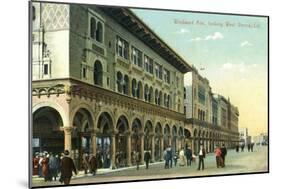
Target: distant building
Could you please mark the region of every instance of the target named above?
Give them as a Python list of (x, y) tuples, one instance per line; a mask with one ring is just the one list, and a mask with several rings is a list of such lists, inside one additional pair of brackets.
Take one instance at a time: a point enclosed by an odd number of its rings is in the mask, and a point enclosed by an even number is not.
[(199, 149), (200, 144), (203, 144), (207, 151), (209, 152), (213, 151), (215, 145), (220, 145), (224, 144), (228, 147), (233, 147), (239, 142), (238, 123), (238, 119), (239, 115), (238, 108), (232, 105), (226, 98), (221, 95), (213, 94), (211, 87), (208, 80), (200, 75), (194, 67), (192, 73), (188, 73), (185, 77), (189, 81), (185, 83), (184, 94), (184, 110), (186, 117), (186, 124), (185, 128), (192, 131), (192, 135), (189, 143), (190, 143), (193, 149), (196, 153)]
[(260, 135), (256, 136), (253, 137), (253, 143), (255, 143), (257, 145), (267, 145), (268, 143), (268, 137), (267, 133), (261, 133)]
[(249, 145), (247, 144), (251, 143), (251, 136), (249, 136), (248, 132), (248, 128), (239, 128), (239, 132), (240, 144), (242, 144)]

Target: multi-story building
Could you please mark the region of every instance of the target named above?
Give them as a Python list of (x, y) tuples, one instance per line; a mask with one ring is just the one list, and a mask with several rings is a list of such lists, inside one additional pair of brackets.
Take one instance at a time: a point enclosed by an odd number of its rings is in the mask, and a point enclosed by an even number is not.
[[(191, 132), (185, 127), (185, 121), (183, 101), (184, 93), (184, 74), (192, 70), (189, 64), (185, 61), (130, 10), (125, 8), (114, 8), (89, 5), (63, 4), (32, 2), (32, 114), (33, 118), (32, 135), (34, 145), (33, 152), (44, 151), (60, 153), (65, 149), (70, 151), (76, 163), (80, 168), (83, 153), (93, 153), (104, 162), (102, 167), (130, 166), (135, 163), (133, 153), (139, 151), (143, 157), (144, 151), (151, 151), (152, 161), (160, 161), (163, 156), (163, 150), (170, 144), (174, 150), (182, 149)], [(202, 96), (196, 101), (198, 112), (193, 115), (200, 116), (200, 121), (210, 120), (209, 101), (210, 96), (204, 86), (195, 88)], [(207, 132), (205, 136), (210, 136)]]
[(207, 79), (202, 77), (194, 67), (193, 72), (187, 74), (191, 75), (191, 82), (185, 86), (185, 106), (186, 112), (185, 114), (187, 119), (186, 122), (186, 127), (190, 130), (192, 134), (189, 142), (196, 154), (198, 152), (200, 144), (204, 145), (208, 153), (209, 152), (213, 151), (215, 145), (220, 145), (224, 144), (228, 147), (234, 147), (239, 142), (238, 125), (238, 108), (231, 105), (230, 101), (221, 95), (213, 94), (211, 88)]
[(239, 133), (240, 145), (244, 145), (247, 146), (250, 142), (251, 144), (251, 138), (248, 133), (248, 128), (239, 128)]

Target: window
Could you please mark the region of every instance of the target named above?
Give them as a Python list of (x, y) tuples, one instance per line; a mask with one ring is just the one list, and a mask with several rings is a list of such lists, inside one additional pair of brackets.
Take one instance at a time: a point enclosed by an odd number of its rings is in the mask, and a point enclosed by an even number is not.
[(199, 85), (198, 90), (198, 97), (199, 101), (201, 104), (205, 104), (205, 91), (204, 87)]
[(93, 18), (91, 18), (90, 23), (90, 35), (92, 39), (95, 39), (96, 29), (96, 20)]
[(97, 25), (96, 36), (96, 41), (100, 42), (101, 44), (103, 41), (103, 27), (101, 23), (99, 21)]
[(117, 89), (120, 94), (122, 92), (123, 78), (123, 77), (120, 71), (119, 73), (118, 71), (117, 76)]
[(186, 88), (184, 86), (184, 99), (186, 99)]
[(136, 80), (134, 78), (132, 81), (132, 96), (135, 97), (137, 96), (137, 89), (138, 89)]
[(149, 57), (145, 55), (144, 58), (144, 67), (146, 71), (152, 74), (153, 74), (153, 60)]
[(44, 64), (43, 71), (44, 75), (48, 75), (49, 74), (48, 65), (49, 64)]
[(117, 35), (116, 42), (116, 53), (119, 54), (117, 55), (126, 59), (128, 59), (128, 54), (129, 46), (128, 42), (118, 36)]
[(164, 80), (166, 83), (170, 83), (170, 72), (166, 69), (165, 68), (163, 72)]
[(101, 86), (102, 86), (103, 82), (103, 70), (101, 62), (97, 60), (94, 65), (94, 84)]
[(162, 79), (162, 66), (157, 63), (155, 63), (155, 74), (157, 78)]
[(84, 66), (82, 69), (82, 77), (85, 79), (87, 76), (86, 68)]
[(142, 67), (142, 52), (136, 48), (134, 47), (132, 47), (132, 59), (134, 64), (140, 67)]
[(147, 83), (145, 86), (144, 93), (145, 101), (149, 101), (149, 89)]
[(186, 106), (184, 106), (184, 114), (186, 114)]

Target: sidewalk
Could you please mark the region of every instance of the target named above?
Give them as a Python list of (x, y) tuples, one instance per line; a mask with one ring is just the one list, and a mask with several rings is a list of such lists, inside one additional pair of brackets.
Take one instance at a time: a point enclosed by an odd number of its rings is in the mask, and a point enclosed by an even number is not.
[[(110, 173), (123, 171), (125, 170), (136, 169), (136, 166), (132, 166), (128, 167), (125, 167), (113, 169), (111, 168), (105, 168), (97, 169), (97, 171), (96, 175), (105, 175)], [(89, 173), (85, 175), (84, 172), (84, 170), (80, 170), (76, 176), (74, 173), (72, 179), (76, 179), (85, 177), (89, 177), (93, 176), (93, 175)], [(32, 176), (32, 180), (35, 181), (44, 181), (44, 178), (37, 175), (36, 176)], [(161, 164), (164, 166), (164, 161), (160, 161), (162, 162), (158, 162), (150, 163), (149, 165), (151, 166)], [(143, 164), (138, 166), (141, 168), (142, 167), (145, 167), (145, 164)]]

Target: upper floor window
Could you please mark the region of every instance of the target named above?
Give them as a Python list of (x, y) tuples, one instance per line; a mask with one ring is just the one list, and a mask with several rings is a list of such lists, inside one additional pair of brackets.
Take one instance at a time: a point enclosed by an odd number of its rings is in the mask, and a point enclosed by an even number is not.
[(145, 55), (144, 58), (144, 67), (146, 71), (152, 74), (153, 74), (153, 60), (149, 57)]
[(186, 99), (186, 88), (184, 86), (184, 99)]
[(117, 35), (116, 42), (116, 53), (119, 54), (117, 55), (126, 59), (128, 59), (129, 47), (129, 46), (128, 42), (118, 36)]
[(92, 17), (90, 21), (90, 37), (93, 39), (95, 39), (96, 31), (96, 22), (95, 18)]
[(163, 74), (164, 78), (164, 80), (166, 83), (170, 83), (170, 72), (166, 69), (164, 68)]
[(35, 8), (36, 7), (32, 6), (32, 20), (35, 20), (36, 19), (36, 15)]
[(199, 86), (198, 89), (198, 97), (199, 101), (201, 104), (205, 104), (205, 97), (206, 99), (205, 94), (205, 88), (203, 86)]
[(132, 60), (134, 64), (140, 67), (142, 67), (142, 52), (136, 48), (134, 47), (132, 47)]
[(101, 23), (99, 22), (98, 21), (96, 32), (96, 41), (97, 41), (101, 43), (103, 42), (103, 27)]
[(162, 66), (157, 63), (155, 63), (155, 74), (157, 78), (162, 79)]

